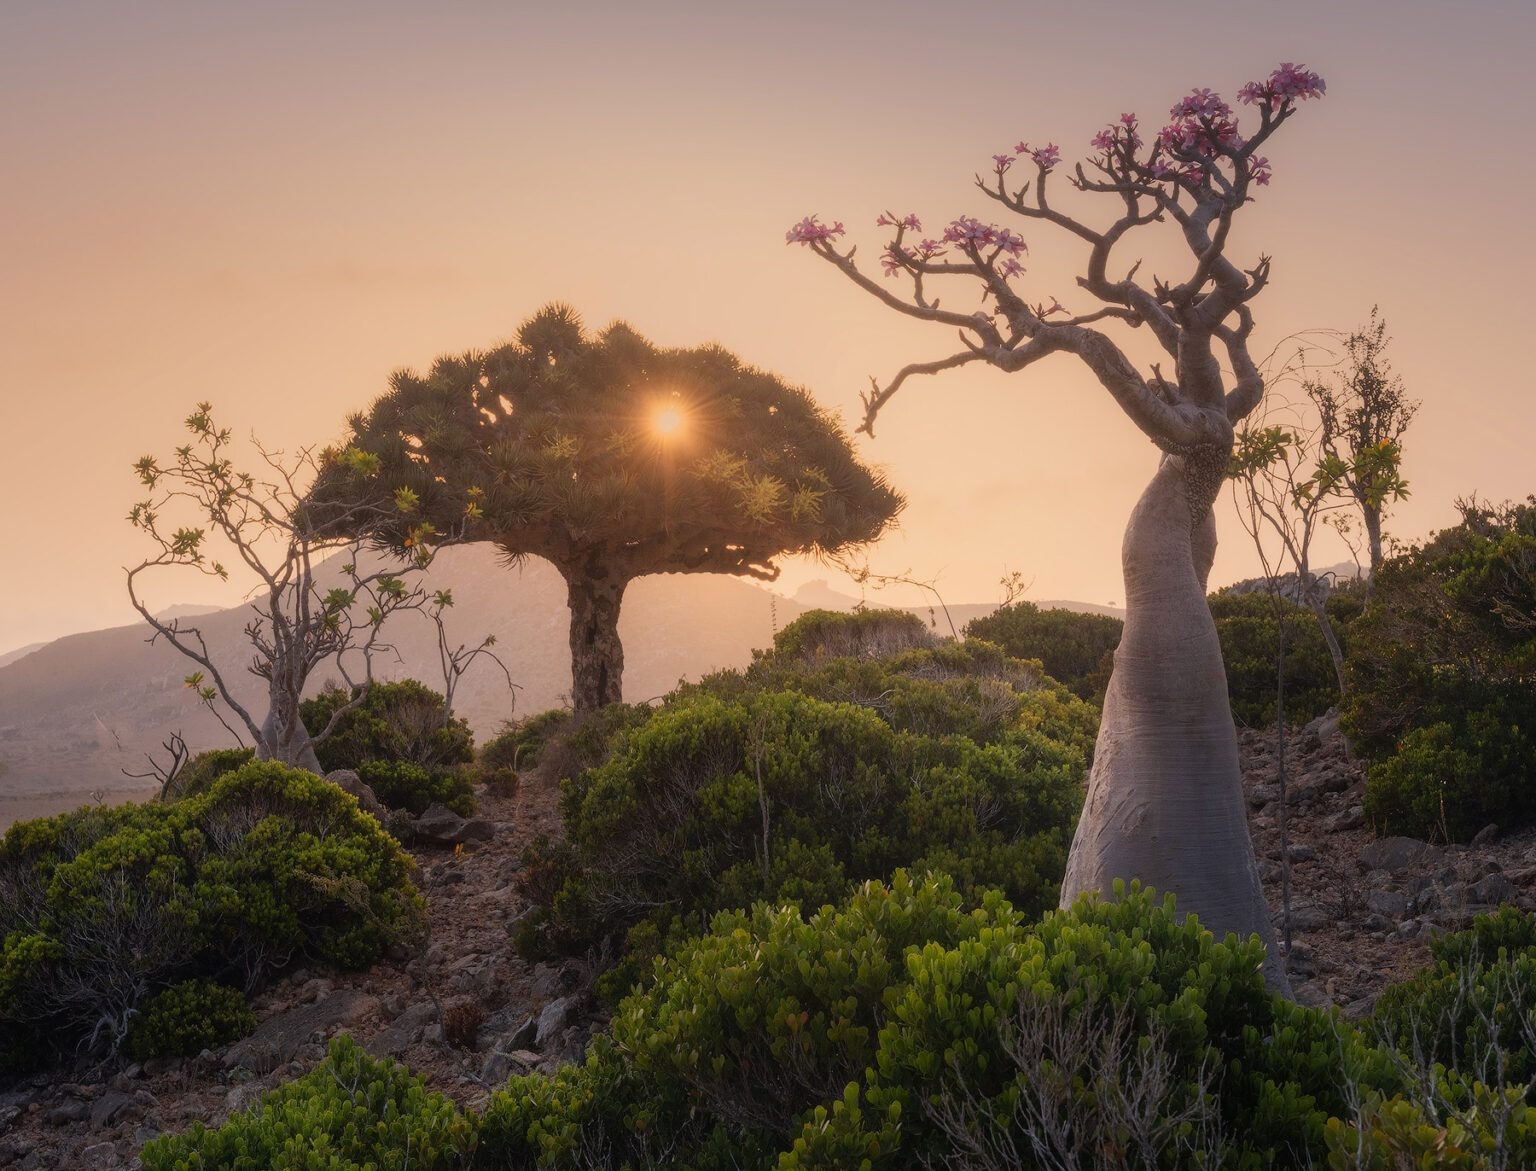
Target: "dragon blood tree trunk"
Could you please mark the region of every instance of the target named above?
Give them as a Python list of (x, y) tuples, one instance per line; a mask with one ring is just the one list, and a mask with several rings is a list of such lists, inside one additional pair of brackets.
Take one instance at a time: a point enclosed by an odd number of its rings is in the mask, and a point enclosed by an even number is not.
[(1262, 890), (1246, 818), (1236, 737), (1220, 645), (1204, 591), (1216, 544), (1212, 506), (1226, 462), (1226, 452), (1214, 447), (1166, 457), (1132, 513), (1122, 545), (1127, 616), (1106, 698), (1084, 810), (1071, 849), (1062, 891), (1063, 907), (1088, 890), (1108, 893), (1115, 879), (1138, 879), (1162, 892), (1174, 892), (1180, 912), (1193, 913), (1215, 934), (1258, 935), (1268, 950), (1264, 974), (1271, 988), (1289, 996), (1289, 987)]
[(572, 706), (577, 713), (591, 711), (608, 704), (620, 702), (624, 657), (618, 631), (619, 616), (627, 581), (599, 568), (566, 574), (570, 615), (570, 643), (572, 663)]

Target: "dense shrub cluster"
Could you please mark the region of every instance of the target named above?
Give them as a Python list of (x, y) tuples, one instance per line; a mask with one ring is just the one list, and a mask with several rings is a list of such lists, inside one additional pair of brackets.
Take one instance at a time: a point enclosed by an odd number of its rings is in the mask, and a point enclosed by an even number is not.
[(243, 993), (238, 989), (204, 980), (190, 980), (175, 985), (146, 999), (129, 1023), (126, 1050), (137, 1059), (189, 1056), (241, 1038), (255, 1030), (256, 1020)]
[[(970, 910), (949, 878), (897, 873), (888, 887), (874, 882), (812, 915), (766, 904), (717, 916), (708, 932), (656, 963), (656, 979), (627, 998), (581, 1064), (510, 1080), (479, 1116), (461, 1115), (399, 1066), (369, 1059), (343, 1037), (322, 1066), (219, 1128), (160, 1138), (144, 1149), (145, 1171), (405, 1167), (466, 1171), (624, 1171), (655, 1166), (687, 1171), (880, 1171), (959, 1165), (984, 1171), (1053, 1168), (1238, 1171), (1325, 1166), (1340, 1171), (1531, 1166), (1536, 1158), (1536, 1121), (1521, 1084), (1481, 1079), (1488, 1062), (1459, 1069), (1375, 1043), (1335, 1014), (1293, 1005), (1265, 990), (1258, 941), (1218, 940), (1145, 889), (1120, 887), (1112, 904), (1085, 899), (1032, 925), (994, 891)], [(1532, 920), (1507, 912), (1437, 946), (1437, 962), (1449, 963), (1536, 939)], [(1380, 1009), (1381, 1027), (1407, 1002)]]
[(50, 1047), (114, 1050), (127, 1038), (133, 1021), (152, 996), (185, 980), (207, 978), (253, 988), (269, 973), (302, 956), (348, 968), (367, 967), (393, 943), (412, 937), (420, 921), (420, 900), (411, 882), (410, 858), (346, 793), (310, 773), (263, 761), (222, 776), (205, 791), (180, 801), (84, 810), (12, 826), (0, 843), (0, 1050), (43, 1055)]
[(1536, 820), (1536, 587), (1536, 501), (1496, 509), (1464, 504), (1462, 523), (1383, 565), (1375, 583), (1372, 605), (1353, 631), (1349, 656), (1349, 694), (1344, 705), (1345, 727), (1371, 764), (1366, 797), (1367, 814), (1386, 832), (1464, 840), (1492, 821), (1507, 828)]
[[(583, 1065), (510, 1081), (483, 1119), (480, 1167), (561, 1169), (666, 1166), (684, 1169), (977, 1167), (1300, 1167), (1323, 1159), (1330, 1116), (1352, 1120), (1352, 1089), (1392, 1096), (1405, 1088), (1397, 1064), (1333, 1015), (1302, 1008), (1266, 992), (1257, 941), (1217, 940), (1135, 887), (1112, 905), (1085, 901), (1032, 927), (995, 894), (970, 913), (948, 880), (897, 877), (889, 888), (870, 883), (841, 905), (809, 916), (768, 906), (718, 917), (710, 933), (657, 964), (656, 982), (625, 1001)], [(1355, 1133), (1346, 1121), (1337, 1143)]]
[(629, 934), (627, 950), (644, 959), (679, 929), (698, 931), (710, 913), (765, 898), (814, 906), (839, 898), (852, 885), (908, 865), (950, 872), (968, 893), (995, 886), (1032, 914), (1054, 904), (1097, 720), (1094, 710), (987, 644), (980, 642), (904, 651), (879, 660), (765, 655), (745, 673), (726, 673), (689, 687), (612, 739), (613, 757), (567, 782), (562, 795), (566, 842), (533, 854), (522, 881), (544, 916), (529, 921), (538, 946), (581, 951)]
[[(1284, 598), (1277, 599), (1263, 591), (1239, 592), (1223, 589), (1210, 595), (1209, 602), (1221, 643), (1233, 716), (1241, 724), (1251, 727), (1272, 727), (1277, 716), (1277, 661), (1281, 620), (1285, 622), (1285, 705), (1287, 722), (1299, 724), (1312, 719), (1340, 703), (1337, 677), (1316, 616), (1310, 609)], [(1331, 593), (1326, 606), (1332, 627), (1347, 653), (1350, 628), (1364, 606), (1364, 589), (1349, 586)]]
[(778, 659), (811, 663), (837, 658), (880, 658), (908, 650), (933, 648), (940, 640), (923, 620), (911, 612), (888, 609), (862, 609), (847, 613), (817, 609), (809, 611), (793, 621), (775, 636), (773, 653)]
[[(372, 683), (360, 705), (342, 716), (332, 734), (316, 746), (316, 754), (324, 770), (349, 769), (358, 771), (368, 763), (379, 761), (404, 762), (428, 768), (466, 764), (474, 759), (473, 734), (463, 718), (446, 718), (444, 697), (415, 680)], [(315, 734), (325, 727), (335, 712), (358, 693), (332, 685), (299, 707), (306, 729)]]
[(995, 644), (1015, 658), (1040, 661), (1046, 673), (1083, 699), (1101, 701), (1107, 687), (1113, 663), (1113, 653), (1120, 640), (1124, 622), (1111, 616), (1078, 612), (1059, 608), (1044, 610), (1026, 600), (1005, 605), (989, 615), (972, 620), (964, 630), (968, 638), (980, 638)]
[(475, 1142), (475, 1124), (440, 1093), (427, 1091), (422, 1080), (394, 1062), (369, 1057), (347, 1036), (333, 1041), (326, 1061), (308, 1074), (265, 1095), (255, 1107), (234, 1116), (224, 1126), (211, 1130), (198, 1123), (184, 1134), (163, 1136), (145, 1145), (141, 1158), (144, 1171), (359, 1171), (458, 1171), (468, 1166)]
[(381, 803), (392, 809), (403, 810), (418, 816), (433, 804), (441, 804), (466, 817), (474, 811), (474, 774), (464, 769), (436, 767), (431, 768), (405, 761), (375, 760), (363, 763), (356, 770), (360, 779), (367, 784)]

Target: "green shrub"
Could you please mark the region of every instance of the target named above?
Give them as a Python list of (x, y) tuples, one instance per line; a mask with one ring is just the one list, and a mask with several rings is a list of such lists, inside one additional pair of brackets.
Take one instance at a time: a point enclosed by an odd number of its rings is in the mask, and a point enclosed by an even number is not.
[[(364, 764), (379, 761), (401, 761), (430, 768), (469, 763), (474, 759), (473, 734), (463, 718), (445, 719), (443, 696), (414, 680), (372, 683), (361, 703), (341, 717), (331, 734), (314, 748), (324, 770), (350, 769), (359, 771)], [(319, 734), (332, 718), (360, 689), (345, 690), (332, 685), (300, 706), (300, 713), (310, 734)]]
[(447, 1097), (427, 1090), (422, 1079), (392, 1061), (372, 1059), (346, 1035), (332, 1041), (327, 1058), (310, 1073), (265, 1095), (256, 1105), (212, 1130), (197, 1122), (184, 1134), (162, 1136), (145, 1145), (141, 1157), (144, 1171), (454, 1171), (465, 1169), (475, 1148), (475, 1120), (461, 1114)]
[(1536, 744), (1531, 737), (1536, 728), (1522, 727), (1494, 709), (1470, 712), (1455, 725), (1445, 722), (1410, 730), (1392, 754), (1369, 767), (1364, 803), (1366, 813), (1381, 832), (1440, 840), (1465, 841), (1491, 822), (1507, 825), (1528, 821), (1535, 798), (1526, 768), (1536, 761)]
[[(1285, 666), (1286, 720), (1294, 725), (1309, 721), (1340, 702), (1337, 678), (1318, 620), (1311, 610), (1287, 599), (1276, 599), (1262, 591), (1239, 593), (1221, 589), (1208, 598), (1222, 648), (1234, 718), (1248, 727), (1272, 727), (1276, 719), (1276, 670), (1281, 616), (1286, 624)], [(1361, 611), (1363, 591), (1356, 586), (1333, 591), (1325, 605), (1336, 635), (1347, 650), (1351, 624)]]
[(965, 628), (966, 637), (990, 641), (1014, 658), (1039, 661), (1048, 675), (1082, 698), (1101, 702), (1112, 670), (1114, 651), (1120, 640), (1124, 622), (1118, 618), (1057, 608), (1043, 610), (1032, 602), (1020, 601), (999, 608), (991, 614), (972, 620)]
[(175, 799), (192, 796), (206, 791), (219, 778), (255, 760), (255, 750), (248, 748), (230, 748), (204, 751), (191, 758), (184, 766), (163, 795), (164, 799)]
[[(601, 1167), (664, 1165), (701, 1171), (741, 1167), (892, 1169), (945, 1164), (990, 1150), (1002, 1161), (975, 1165), (1192, 1166), (1217, 1137), (1229, 1144), (1227, 1167), (1304, 1166), (1323, 1155), (1326, 1119), (1347, 1111), (1346, 1072), (1365, 1088), (1397, 1093), (1402, 1087), (1387, 1056), (1365, 1045), (1338, 1016), (1296, 1006), (1266, 991), (1257, 940), (1217, 942), (1195, 922), (1134, 886), (1113, 904), (1085, 900), (1032, 926), (994, 893), (969, 913), (949, 879), (896, 877), (889, 889), (869, 883), (842, 904), (810, 915), (768, 906), (717, 916), (710, 933), (656, 963), (656, 980), (618, 1006), (608, 1041), (595, 1045), (584, 1066), (514, 1080), (492, 1098), (481, 1133), (486, 1167), (587, 1168), (583, 1152), (607, 1151)], [(1051, 1134), (1068, 1135), (1078, 1146), (1050, 1162), (1029, 1145)]]
[(1509, 906), (1494, 914), (1479, 916), (1468, 930), (1444, 936), (1431, 944), (1434, 966), (1386, 989), (1373, 1009), (1373, 1021), (1380, 1034), (1421, 1069), (1437, 1063), (1483, 1084), (1531, 1083), (1536, 1077), (1536, 932), (1536, 919)]
[(1517, 1086), (1496, 1091), (1480, 1084), (1447, 1088), (1438, 1106), (1458, 1102), (1449, 1109), (1427, 1109), (1421, 1102), (1399, 1095), (1370, 1094), (1362, 1105), (1359, 1120), (1330, 1119), (1327, 1126), (1328, 1167), (1335, 1171), (1398, 1171), (1421, 1168), (1428, 1171), (1490, 1171), (1494, 1168), (1520, 1168), (1536, 1166), (1536, 1115)]
[(393, 809), (402, 809), (418, 816), (433, 804), (441, 804), (466, 817), (474, 812), (473, 779), (471, 772), (462, 768), (429, 768), (404, 761), (375, 760), (364, 762), (356, 770), (360, 779), (370, 787), (380, 802)]
[(538, 764), (545, 746), (575, 718), (569, 709), (551, 709), (515, 722), (508, 723), (499, 734), (481, 747), (477, 759), (482, 768), (493, 769), (508, 768), (526, 770)]
[(254, 1031), (257, 1023), (244, 994), (237, 989), (203, 980), (191, 980), (177, 984), (145, 1000), (129, 1025), (126, 1050), (137, 1059), (189, 1056), (242, 1038)]
[[(1085, 748), (1039, 730), (1059, 720), (1085, 733), (1092, 723), (1071, 710), (1081, 702), (1047, 694), (1042, 715), (1032, 694), (988, 689), (983, 711), (956, 698), (965, 689), (954, 681), (910, 680), (887, 689), (886, 721), (877, 708), (822, 701), (794, 691), (748, 690), (730, 702), (700, 688), (662, 708), (625, 738), (617, 756), (565, 784), (561, 803), (568, 845), (531, 860), (522, 888), (542, 908), (545, 946), (580, 951), (638, 928), (652, 942), (664, 940), (679, 926), (696, 932), (712, 912), (766, 898), (814, 905), (840, 897), (854, 882), (886, 877), (900, 866), (947, 869), (971, 892), (995, 885), (1032, 913), (1054, 903), (1082, 790)], [(946, 726), (973, 730), (989, 720), (989, 743), (939, 730)], [(858, 671), (869, 665), (840, 659), (829, 669)], [(918, 723), (926, 732), (900, 731), (892, 723)]]
[(204, 792), (177, 802), (89, 809), (12, 826), (0, 843), (0, 1050), (18, 1030), (40, 1030), (54, 1046), (111, 1051), (121, 1045), (136, 1014), (150, 994), (182, 980), (224, 978), (251, 988), (273, 970), (303, 957), (354, 969), (372, 964), (390, 945), (415, 939), (421, 922), (421, 902), (410, 880), (414, 863), (349, 794), (309, 772), (257, 761), (217, 780)]
[(809, 611), (794, 620), (775, 636), (773, 652), (779, 659), (812, 663), (837, 658), (882, 658), (901, 651), (932, 648), (939, 639), (923, 620), (911, 612), (889, 609), (863, 609), (845, 613), (818, 609)]
[(1437, 533), (1430, 541), (1384, 563), (1376, 578), (1371, 605), (1352, 633), (1348, 659), (1349, 692), (1342, 710), (1344, 728), (1372, 767), (1366, 808), (1391, 832), (1463, 840), (1491, 821), (1510, 829), (1536, 820), (1536, 735), (1531, 697), (1536, 674), (1536, 498), (1525, 504), (1494, 509), (1463, 503), (1463, 523)]

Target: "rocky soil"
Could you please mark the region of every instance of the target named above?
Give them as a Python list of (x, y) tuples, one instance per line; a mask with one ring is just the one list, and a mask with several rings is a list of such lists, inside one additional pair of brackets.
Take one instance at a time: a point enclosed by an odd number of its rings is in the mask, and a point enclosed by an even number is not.
[[(42, 1079), (0, 1093), (0, 1166), (12, 1171), (133, 1168), (141, 1144), (158, 1133), (222, 1120), (274, 1086), (304, 1072), (323, 1056), (327, 1037), (348, 1030), (374, 1053), (400, 1059), (462, 1105), (479, 1107), (509, 1075), (578, 1059), (600, 1017), (585, 966), (577, 962), (529, 965), (517, 955), (512, 936), (524, 907), (514, 887), (523, 850), (538, 834), (558, 832), (554, 787), (531, 780), (514, 796), (481, 795), (483, 825), (437, 827), (438, 837), (468, 839), (415, 850), (430, 921), (431, 939), (420, 955), (361, 974), (339, 975), (296, 971), (255, 999), (259, 1030), (245, 1041), (183, 1061), (158, 1061), (99, 1070), (72, 1080)], [(1307, 1003), (1337, 1003), (1350, 1017), (1365, 1015), (1382, 988), (1428, 963), (1428, 938), (1506, 900), (1536, 911), (1536, 830), (1502, 837), (1494, 830), (1476, 845), (1441, 848), (1403, 838), (1377, 838), (1364, 820), (1362, 772), (1349, 759), (1334, 726), (1320, 720), (1287, 737), (1287, 799), (1291, 894), (1289, 963), (1297, 997)], [(1273, 732), (1244, 732), (1242, 742), (1251, 825), (1278, 934), (1284, 935), (1278, 759)]]

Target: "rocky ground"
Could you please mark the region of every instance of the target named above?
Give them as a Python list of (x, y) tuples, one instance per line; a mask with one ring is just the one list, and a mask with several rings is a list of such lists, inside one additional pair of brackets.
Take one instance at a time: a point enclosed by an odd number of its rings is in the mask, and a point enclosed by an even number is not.
[[(347, 1029), (375, 1054), (397, 1057), (463, 1105), (478, 1106), (513, 1072), (550, 1069), (581, 1054), (597, 1020), (588, 971), (579, 963), (529, 965), (517, 955), (512, 934), (523, 907), (514, 886), (522, 850), (540, 833), (556, 833), (558, 823), (553, 786), (530, 781), (514, 796), (482, 795), (480, 813), (491, 839), (417, 850), (432, 936), (421, 955), (362, 974), (338, 976), (296, 971), (254, 1001), (260, 1027), (250, 1039), (197, 1058), (112, 1068), (70, 1082), (44, 1078), (0, 1094), (0, 1166), (15, 1171), (132, 1168), (144, 1140), (198, 1121), (214, 1124), (320, 1060), (328, 1036)], [(1309, 1003), (1337, 1003), (1350, 1016), (1364, 1015), (1382, 988), (1428, 963), (1427, 939), (1505, 900), (1536, 911), (1536, 831), (1501, 837), (1494, 830), (1474, 846), (1441, 848), (1403, 838), (1376, 838), (1361, 809), (1363, 778), (1331, 724), (1321, 720), (1288, 736), (1287, 828), (1291, 861), (1291, 968), (1297, 998)], [(1283, 934), (1280, 806), (1274, 733), (1244, 732), (1242, 740), (1250, 818), (1278, 934)]]

